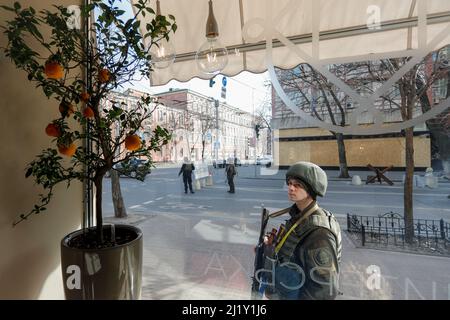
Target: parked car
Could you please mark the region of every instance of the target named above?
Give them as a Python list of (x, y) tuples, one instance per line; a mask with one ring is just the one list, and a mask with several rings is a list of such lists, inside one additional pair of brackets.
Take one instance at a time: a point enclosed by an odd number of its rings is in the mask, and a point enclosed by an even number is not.
[(224, 159), (218, 158), (220, 159), (214, 160), (213, 161), (213, 167), (216, 168), (224, 168), (226, 164), (226, 160)]
[[(119, 177), (123, 176), (126, 177), (136, 178), (144, 181), (146, 175), (151, 171), (147, 163), (147, 160), (143, 159), (135, 158), (131, 158), (128, 162), (124, 162), (114, 165), (113, 169), (119, 173)], [(110, 178), (110, 171), (105, 176)]]
[(257, 157), (256, 161), (256, 165), (266, 165), (264, 166), (269, 167), (271, 166), (273, 161), (272, 157), (266, 156), (262, 157)]

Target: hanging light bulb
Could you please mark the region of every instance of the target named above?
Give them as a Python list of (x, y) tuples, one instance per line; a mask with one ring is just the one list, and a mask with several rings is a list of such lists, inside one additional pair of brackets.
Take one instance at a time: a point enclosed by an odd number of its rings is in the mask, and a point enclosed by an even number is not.
[[(150, 53), (152, 58), (151, 62), (154, 67), (160, 69), (166, 68), (170, 66), (174, 62), (175, 58), (175, 49), (173, 45), (164, 38), (161, 39), (161, 40), (154, 44), (150, 50)], [(157, 5), (156, 16), (161, 15), (160, 2), (161, 1), (157, 0)]]
[(217, 74), (224, 69), (228, 62), (228, 54), (227, 50), (218, 39), (219, 35), (217, 22), (216, 22), (213, 11), (212, 1), (209, 0), (209, 14), (206, 25), (206, 41), (201, 45), (196, 54), (196, 59), (197, 65), (202, 72), (213, 75)]
[(152, 58), (151, 62), (154, 67), (160, 69), (166, 68), (170, 66), (174, 62), (175, 58), (175, 50), (173, 45), (164, 38), (156, 44), (155, 43), (150, 51)]

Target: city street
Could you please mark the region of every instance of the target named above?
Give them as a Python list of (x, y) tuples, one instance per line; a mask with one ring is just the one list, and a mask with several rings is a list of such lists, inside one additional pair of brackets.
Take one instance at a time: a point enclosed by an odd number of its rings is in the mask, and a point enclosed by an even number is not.
[[(249, 299), (250, 277), (253, 271), (253, 248), (257, 241), (260, 223), (261, 205), (266, 206), (271, 212), (289, 206), (282, 172), (273, 175), (261, 176), (258, 167), (256, 177), (254, 166), (238, 167), (239, 174), (236, 180), (236, 194), (229, 194), (223, 169), (214, 169), (214, 184), (200, 189), (193, 194), (184, 194), (181, 177), (177, 176), (179, 168), (155, 169), (143, 182), (121, 177), (121, 186), (129, 217), (126, 221), (138, 224), (144, 233), (143, 299)], [(357, 248), (343, 232), (343, 252), (340, 284), (343, 295), (338, 299), (449, 299), (450, 275), (448, 271), (449, 258)], [(337, 181), (335, 173), (328, 173), (330, 180), (327, 195), (319, 204), (335, 213), (344, 231), (346, 227), (345, 216), (347, 212), (363, 215), (377, 215), (392, 211), (402, 214), (403, 195), (401, 182), (395, 181), (394, 187), (381, 184), (354, 186), (347, 180)], [(441, 183), (438, 189), (421, 188), (415, 190), (415, 218), (444, 219), (449, 220), (450, 211), (447, 196), (450, 192), (450, 183)], [(104, 179), (104, 216), (113, 216), (109, 179)], [(369, 281), (373, 265), (380, 269), (381, 276), (379, 281)], [(281, 217), (268, 224), (275, 226), (286, 217)], [(120, 223), (118, 219), (110, 218), (106, 221)]]
[[(178, 214), (198, 216), (207, 216), (212, 215), (223, 218), (240, 218), (251, 219), (255, 216), (259, 217), (262, 203), (271, 211), (281, 209), (289, 205), (287, 198), (287, 190), (283, 179), (285, 171), (281, 171), (274, 175), (259, 176), (260, 166), (257, 166), (258, 178), (254, 178), (254, 166), (238, 167), (238, 175), (235, 180), (237, 190), (236, 194), (227, 194), (228, 186), (225, 180), (224, 169), (213, 169), (214, 185), (203, 188), (194, 194), (184, 194), (182, 178), (177, 176), (179, 168), (172, 168), (156, 169), (142, 182), (127, 178), (121, 178), (121, 187), (127, 209), (130, 213), (173, 214)], [(351, 185), (349, 180), (338, 181), (330, 174), (329, 186), (325, 199), (319, 199), (320, 204), (334, 213), (339, 217), (343, 217), (348, 213), (362, 215), (371, 215), (376, 216), (392, 211), (403, 215), (403, 185), (397, 181), (393, 186), (375, 184), (355, 186)], [(441, 183), (438, 189), (423, 188), (414, 190), (414, 208), (415, 218), (428, 219), (450, 219), (450, 210), (447, 197), (450, 193), (450, 183)], [(106, 215), (112, 215), (113, 211), (110, 193), (110, 180), (105, 178), (104, 189), (104, 211)]]

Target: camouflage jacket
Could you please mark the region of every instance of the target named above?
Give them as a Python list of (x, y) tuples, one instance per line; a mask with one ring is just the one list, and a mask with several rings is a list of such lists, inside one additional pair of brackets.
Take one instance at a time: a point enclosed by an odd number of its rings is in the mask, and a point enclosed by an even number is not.
[[(275, 287), (279, 299), (334, 299), (339, 292), (338, 287), (339, 266), (341, 255), (341, 234), (339, 224), (331, 213), (320, 207), (315, 211), (289, 235), (278, 253), (278, 261), (275, 271)], [(286, 221), (286, 231), (303, 215), (294, 203), (289, 212), (291, 218)], [(303, 211), (305, 212), (316, 203), (314, 202)]]

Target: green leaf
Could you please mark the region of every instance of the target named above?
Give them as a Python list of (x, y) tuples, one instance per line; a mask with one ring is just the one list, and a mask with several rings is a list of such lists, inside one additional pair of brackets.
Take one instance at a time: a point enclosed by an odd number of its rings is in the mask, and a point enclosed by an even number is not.
[(0, 7), (6, 10), (10, 11), (14, 11), (14, 8), (2, 5)]
[(32, 168), (28, 168), (28, 170), (26, 172), (25, 177), (27, 178), (32, 174), (33, 170)]

